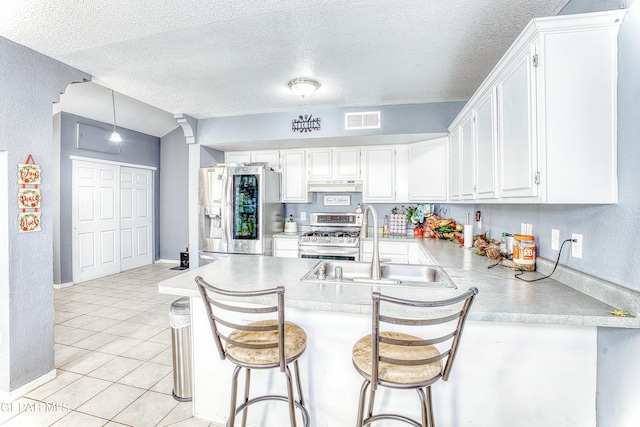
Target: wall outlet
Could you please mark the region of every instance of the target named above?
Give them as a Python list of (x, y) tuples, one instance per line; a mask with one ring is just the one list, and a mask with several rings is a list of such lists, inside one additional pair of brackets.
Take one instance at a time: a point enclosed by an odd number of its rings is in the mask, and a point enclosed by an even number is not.
[(301, 221), (305, 221), (307, 218), (307, 214), (306, 212), (302, 212), (301, 211), (300, 216)]
[(560, 231), (557, 229), (552, 229), (551, 232), (551, 250), (559, 251), (559, 245)]
[(575, 240), (575, 242), (572, 242), (572, 256), (576, 258), (582, 258), (582, 235), (580, 234), (574, 234), (576, 233), (572, 234), (572, 240)]

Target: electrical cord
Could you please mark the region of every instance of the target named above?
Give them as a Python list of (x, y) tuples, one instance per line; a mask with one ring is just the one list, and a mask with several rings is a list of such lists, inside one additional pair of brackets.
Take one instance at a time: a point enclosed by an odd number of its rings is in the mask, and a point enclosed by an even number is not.
[(576, 240), (574, 239), (565, 239), (562, 243), (559, 250), (559, 253), (552, 271), (547, 275), (539, 278), (533, 279), (525, 279), (521, 277), (520, 276), (526, 272), (524, 270), (520, 270), (520, 272), (515, 274), (515, 278), (526, 282), (534, 282), (542, 280), (550, 277), (555, 271), (559, 263), (559, 260), (565, 243), (570, 242), (576, 242)]

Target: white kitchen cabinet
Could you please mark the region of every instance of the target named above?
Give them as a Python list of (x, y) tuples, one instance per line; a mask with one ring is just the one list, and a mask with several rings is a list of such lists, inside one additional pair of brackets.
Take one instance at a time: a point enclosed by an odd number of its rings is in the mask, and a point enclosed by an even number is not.
[(396, 178), (396, 148), (393, 146), (369, 146), (363, 148), (364, 177), (363, 182), (363, 202), (367, 203), (376, 202), (395, 202)]
[(360, 147), (342, 147), (333, 149), (333, 173), (334, 179), (345, 180), (357, 180), (361, 179), (361, 151)]
[(283, 193), (282, 202), (307, 203), (310, 201), (307, 185), (306, 160), (306, 154), (305, 150), (299, 149), (293, 149), (289, 150), (280, 150), (280, 164), (282, 172), (282, 185)]
[[(469, 142), (461, 130), (466, 119), (475, 117), (474, 165), (476, 169), (473, 200), (483, 199), (505, 203), (616, 203), (618, 199), (617, 180), (617, 32), (627, 10), (601, 12), (533, 19), (524, 30), (453, 122), (451, 128), (450, 154), (452, 173), (450, 184), (450, 200), (467, 199), (470, 182), (465, 177)], [(490, 106), (490, 100), (495, 90), (495, 106)], [(484, 168), (493, 161), (495, 165), (489, 172)], [(457, 164), (461, 169), (459, 177), (453, 169)], [(492, 112), (497, 115), (492, 123)], [(456, 160), (456, 147), (460, 157)]]
[(451, 201), (457, 201), (461, 200), (461, 179), (460, 156), (460, 137), (459, 126), (457, 125), (450, 129), (449, 144), (449, 163), (450, 167), (449, 178), (449, 197)]
[(473, 199), (475, 196), (475, 149), (474, 145), (475, 140), (474, 131), (474, 115), (472, 110), (462, 121), (460, 125), (460, 172), (461, 198), (464, 200)]
[(239, 152), (225, 152), (225, 162), (228, 163), (250, 163), (251, 161), (251, 152), (243, 152), (237, 151)]
[(332, 148), (323, 148), (321, 149), (310, 149), (306, 150), (307, 156), (307, 174), (309, 179), (333, 179), (333, 163)]
[(498, 124), (499, 169), (500, 181), (499, 196), (503, 198), (522, 197), (536, 197), (538, 190), (539, 172), (537, 160), (535, 93), (535, 72), (534, 59), (537, 55), (533, 44), (526, 47), (517, 55), (513, 59), (498, 78), (496, 83), (498, 106)]
[(309, 180), (317, 179), (324, 180), (361, 180), (360, 151), (360, 147), (335, 147), (331, 148), (307, 149), (307, 171)]
[(492, 199), (496, 198), (497, 192), (497, 134), (496, 130), (497, 122), (497, 115), (495, 99), (495, 92), (492, 88), (480, 97), (477, 107), (474, 109), (475, 147), (475, 197), (478, 199)]
[(440, 138), (434, 140), (416, 143), (409, 145), (409, 155), (408, 159), (409, 163), (409, 202), (422, 202), (443, 201), (447, 201), (448, 170), (447, 163), (447, 138)]
[(225, 163), (267, 163), (267, 165), (275, 170), (280, 170), (280, 155), (278, 150), (259, 150), (255, 151), (245, 151), (225, 152)]
[[(403, 241), (398, 241), (384, 240), (382, 237), (379, 241), (379, 257), (381, 262), (389, 262), (405, 264), (409, 263), (411, 245), (415, 245), (415, 242)], [(361, 240), (360, 251), (361, 251), (360, 260), (363, 261), (371, 261), (373, 252), (373, 240)]]
[(298, 258), (298, 240), (297, 236), (289, 236), (275, 235), (273, 239), (273, 256), (277, 257)]

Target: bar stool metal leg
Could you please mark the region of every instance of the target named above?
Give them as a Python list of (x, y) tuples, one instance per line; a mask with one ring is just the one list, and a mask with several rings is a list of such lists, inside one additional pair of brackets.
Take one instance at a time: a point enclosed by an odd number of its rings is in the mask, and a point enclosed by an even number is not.
[(237, 384), (238, 376), (241, 370), (241, 366), (236, 366), (233, 373), (232, 378), (231, 392), (230, 413), (229, 419), (227, 423), (227, 427), (233, 427), (235, 423), (236, 408), (237, 392)]
[(370, 383), (368, 380), (364, 380), (361, 388), (359, 402), (358, 411), (358, 415), (356, 427), (362, 427), (363, 425), (364, 410), (366, 395)]
[(294, 363), (294, 374), (295, 374), (297, 390), (298, 390), (299, 402), (303, 407), (304, 405), (304, 399), (303, 394), (300, 377), (298, 361), (297, 359)]
[[(251, 373), (251, 369), (247, 368), (244, 370), (246, 371), (245, 382), (244, 404), (245, 404), (249, 401), (250, 381)], [(243, 412), (242, 421), (242, 427), (246, 427), (247, 414), (248, 410), (248, 405), (244, 408)]]

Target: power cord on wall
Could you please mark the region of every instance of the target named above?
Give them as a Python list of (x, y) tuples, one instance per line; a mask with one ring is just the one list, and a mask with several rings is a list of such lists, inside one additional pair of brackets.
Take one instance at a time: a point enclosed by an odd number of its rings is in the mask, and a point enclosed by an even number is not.
[(553, 270), (547, 275), (539, 278), (533, 279), (525, 279), (519, 276), (521, 276), (526, 271), (522, 270), (520, 272), (515, 274), (515, 278), (527, 282), (534, 282), (548, 278), (554, 273), (558, 265), (561, 254), (565, 243), (570, 242), (576, 242), (576, 239), (565, 239), (562, 243), (560, 247), (558, 256), (555, 263)]
[[(565, 243), (570, 242), (576, 242), (576, 239), (565, 239), (560, 246), (559, 253), (552, 271), (548, 275), (534, 279), (526, 279), (519, 277), (527, 271), (523, 270), (519, 270), (519, 272), (515, 274), (515, 278), (527, 282), (534, 282), (542, 280), (550, 277), (555, 271), (559, 263), (559, 260)], [(488, 266), (488, 268), (492, 268), (502, 263), (502, 259), (496, 263), (492, 265)]]

